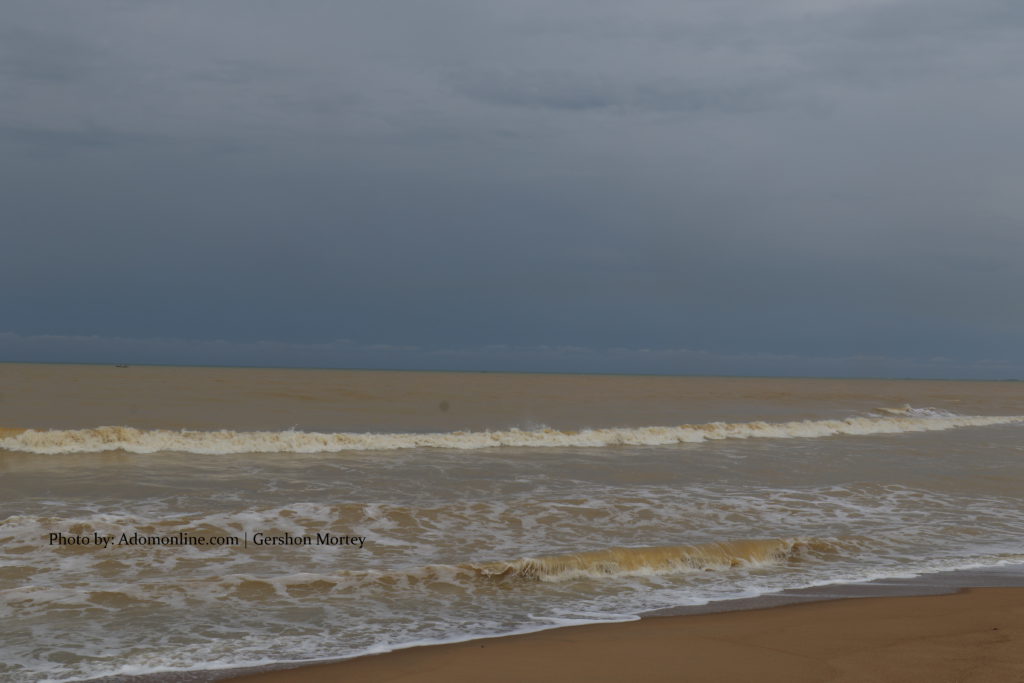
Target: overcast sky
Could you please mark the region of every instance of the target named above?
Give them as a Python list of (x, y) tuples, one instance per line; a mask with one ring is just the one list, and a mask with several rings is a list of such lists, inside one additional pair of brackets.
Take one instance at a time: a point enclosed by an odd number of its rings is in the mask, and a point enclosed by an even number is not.
[(193, 363), (514, 370), (1024, 378), (1024, 3), (1013, 0), (558, 0), (433, 0), (429, 2), (6, 0), (0, 10), (0, 360)]

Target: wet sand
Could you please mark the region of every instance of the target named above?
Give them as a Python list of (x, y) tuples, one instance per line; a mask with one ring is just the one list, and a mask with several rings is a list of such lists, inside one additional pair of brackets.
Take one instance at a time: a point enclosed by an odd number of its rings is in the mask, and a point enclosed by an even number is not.
[(985, 682), (1024, 681), (1024, 588), (978, 588), (947, 595), (850, 599), (787, 605), (783, 607), (680, 616), (652, 617), (626, 623), (578, 626), (530, 634), (408, 649), (334, 663), (247, 675), (232, 679), (241, 683), (268, 683), (356, 681), (428, 682), (511, 681), (753, 681), (764, 682), (837, 681), (956, 681)]

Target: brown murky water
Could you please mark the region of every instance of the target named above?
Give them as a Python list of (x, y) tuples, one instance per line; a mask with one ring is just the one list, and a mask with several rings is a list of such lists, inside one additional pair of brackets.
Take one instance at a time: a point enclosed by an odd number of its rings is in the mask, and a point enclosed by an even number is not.
[(0, 679), (43, 680), (230, 666), (353, 655), (408, 645), (622, 618), (647, 610), (832, 583), (1022, 563), (1024, 529), (1024, 386), (1018, 383), (534, 375), (0, 364)]

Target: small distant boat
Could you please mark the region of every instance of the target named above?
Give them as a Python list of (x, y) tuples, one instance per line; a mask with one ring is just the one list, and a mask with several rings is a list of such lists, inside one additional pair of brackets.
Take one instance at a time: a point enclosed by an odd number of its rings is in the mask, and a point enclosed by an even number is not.
[(128, 364), (118, 363), (120, 364), (116, 364), (115, 367), (120, 368), (126, 368), (130, 366)]

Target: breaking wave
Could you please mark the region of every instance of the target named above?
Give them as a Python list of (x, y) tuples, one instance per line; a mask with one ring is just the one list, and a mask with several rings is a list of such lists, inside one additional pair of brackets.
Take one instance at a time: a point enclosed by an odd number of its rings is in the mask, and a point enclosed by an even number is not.
[(772, 539), (742, 540), (694, 545), (666, 546), (638, 548), (615, 548), (573, 554), (519, 559), (509, 562), (497, 562), (467, 566), (482, 577), (503, 579), (508, 578), (536, 581), (552, 582), (583, 578), (598, 578), (674, 574), (698, 571), (715, 571), (741, 567), (764, 567), (811, 557), (821, 559), (828, 555), (840, 552), (842, 546), (834, 540), (804, 539)]
[(356, 593), (367, 594), (372, 591), (396, 594), (418, 587), (428, 590), (471, 590), (474, 585), (554, 583), (583, 579), (602, 580), (633, 577), (675, 575), (765, 567), (804, 561), (826, 561), (841, 557), (845, 550), (854, 550), (861, 546), (856, 539), (773, 538), (714, 542), (705, 544), (633, 548), (619, 547), (573, 554), (532, 557), (497, 562), (428, 565), (414, 568), (387, 570), (341, 570), (330, 573), (307, 572), (275, 576), (239, 574), (173, 580), (112, 583), (99, 590), (93, 584), (61, 587), (26, 585), (0, 590), (0, 605), (22, 609), (50, 604), (79, 605), (124, 605), (148, 601), (181, 603), (183, 590), (190, 600), (218, 600), (229, 597), (250, 601), (285, 600), (315, 595)]
[(504, 447), (588, 447), (662, 445), (703, 442), (708, 440), (762, 438), (814, 438), (839, 435), (863, 435), (945, 430), (962, 427), (984, 426), (1024, 422), (1024, 416), (962, 416), (930, 409), (906, 409), (883, 409), (889, 414), (840, 419), (810, 420), (773, 423), (760, 421), (737, 423), (718, 422), (693, 425), (582, 429), (577, 431), (546, 428), (534, 430), (460, 431), (441, 433), (324, 433), (289, 430), (244, 432), (225, 430), (214, 431), (143, 429), (121, 426), (110, 426), (68, 430), (0, 429), (0, 450), (41, 454), (62, 454), (119, 451), (140, 454), (171, 452), (203, 454), (280, 453), (329, 453), (357, 451), (433, 448), (470, 450)]

